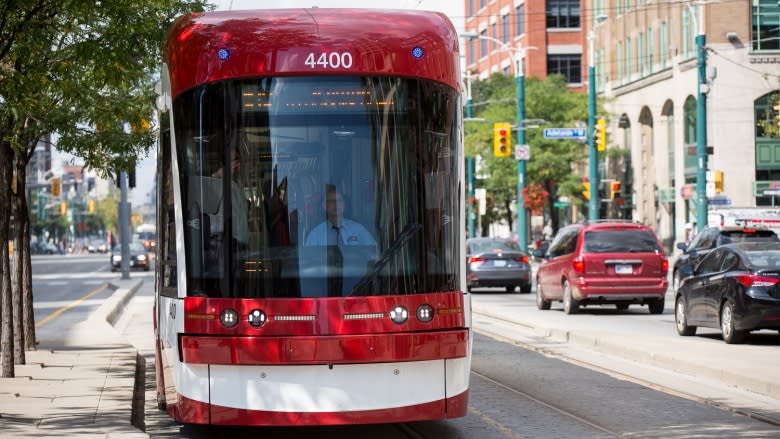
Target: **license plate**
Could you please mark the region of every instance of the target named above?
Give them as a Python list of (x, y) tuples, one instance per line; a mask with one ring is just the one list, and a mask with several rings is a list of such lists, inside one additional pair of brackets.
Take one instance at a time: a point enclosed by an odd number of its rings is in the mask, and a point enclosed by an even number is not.
[(631, 265), (618, 264), (620, 265), (615, 265), (615, 273), (618, 274), (631, 274), (633, 273), (633, 269)]
[(506, 265), (506, 261), (504, 260), (494, 260), (493, 262), (493, 266), (496, 267), (505, 267)]

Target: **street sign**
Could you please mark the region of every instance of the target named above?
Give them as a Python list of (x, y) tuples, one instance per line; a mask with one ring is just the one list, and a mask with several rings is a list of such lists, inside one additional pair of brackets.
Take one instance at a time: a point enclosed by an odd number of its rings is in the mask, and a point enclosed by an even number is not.
[(515, 160), (530, 160), (530, 149), (529, 145), (525, 144), (516, 144), (515, 147)]
[(780, 190), (764, 190), (763, 193), (763, 195), (770, 196), (775, 196), (780, 195)]
[(713, 205), (731, 205), (731, 201), (730, 198), (726, 197), (716, 197), (712, 198), (708, 198), (708, 204)]
[(545, 128), (544, 131), (544, 137), (553, 139), (574, 138), (586, 138), (586, 128)]
[(558, 201), (554, 202), (554, 207), (557, 208), (567, 208), (571, 206), (571, 203), (567, 201)]

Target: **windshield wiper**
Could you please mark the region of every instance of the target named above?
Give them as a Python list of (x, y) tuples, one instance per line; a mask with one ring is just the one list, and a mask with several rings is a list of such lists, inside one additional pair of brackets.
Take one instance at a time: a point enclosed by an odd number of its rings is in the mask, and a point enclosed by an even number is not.
[(374, 281), (384, 267), (404, 244), (419, 231), (423, 227), (418, 223), (411, 223), (406, 226), (395, 240), (385, 251), (377, 262), (372, 265), (368, 271), (352, 289), (349, 295), (357, 295), (358, 292)]

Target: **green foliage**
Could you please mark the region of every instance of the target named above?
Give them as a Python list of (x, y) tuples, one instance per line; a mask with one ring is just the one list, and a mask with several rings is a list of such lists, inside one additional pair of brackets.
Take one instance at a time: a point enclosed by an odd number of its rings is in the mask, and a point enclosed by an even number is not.
[[(578, 200), (581, 189), (581, 176), (575, 173), (574, 165), (587, 163), (587, 148), (585, 144), (575, 140), (544, 139), (543, 128), (584, 126), (587, 116), (587, 94), (569, 91), (563, 78), (555, 74), (543, 80), (535, 77), (524, 78), (526, 119), (543, 119), (547, 123), (537, 128), (529, 127), (526, 131), (526, 142), (531, 147), (531, 158), (526, 165), (526, 186), (537, 183), (549, 192), (551, 200), (562, 194)], [(484, 221), (490, 222), (503, 219), (511, 225), (513, 219), (508, 207), (517, 201), (517, 162), (512, 158), (494, 158), (492, 150), (492, 127), (494, 122), (510, 122), (516, 126), (517, 107), (515, 78), (495, 73), (488, 81), (479, 81), (472, 84), (474, 118), (484, 118), (485, 122), (471, 122), (466, 124), (464, 141), (466, 155), (477, 156), (481, 159), (480, 175), (488, 176), (483, 185), (493, 200)]]
[(4, 104), (0, 107), (0, 134), (3, 147), (12, 147), (18, 156), (33, 148), (45, 133), (57, 133), (57, 149), (82, 157), (86, 165), (105, 177), (113, 169), (128, 169), (154, 145), (153, 127), (133, 129), (152, 119), (154, 104), (153, 84), (160, 64), (162, 44), (165, 31), (175, 17), (187, 12), (203, 10), (205, 3), (201, 0), (116, 0), (97, 4), (93, 1), (65, 0), (41, 0), (24, 2), (12, 0), (0, 7), (0, 13), (5, 18), (0, 23), (0, 96)]

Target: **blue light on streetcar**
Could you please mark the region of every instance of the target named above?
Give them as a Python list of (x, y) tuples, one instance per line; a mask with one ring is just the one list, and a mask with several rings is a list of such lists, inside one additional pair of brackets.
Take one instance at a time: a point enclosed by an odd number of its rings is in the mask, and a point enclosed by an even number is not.
[(422, 58), (424, 54), (424, 50), (421, 47), (417, 46), (418, 47), (414, 47), (411, 52), (412, 56), (416, 59), (420, 59)]
[(222, 49), (219, 49), (217, 54), (219, 59), (225, 61), (223, 60), (227, 60), (230, 56), (231, 55), (229, 50), (225, 48), (220, 48)]

